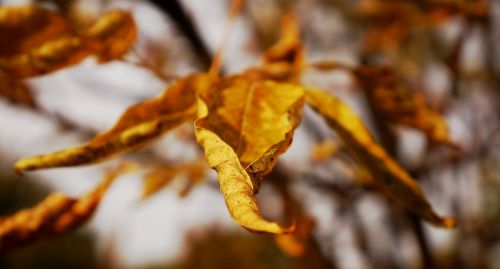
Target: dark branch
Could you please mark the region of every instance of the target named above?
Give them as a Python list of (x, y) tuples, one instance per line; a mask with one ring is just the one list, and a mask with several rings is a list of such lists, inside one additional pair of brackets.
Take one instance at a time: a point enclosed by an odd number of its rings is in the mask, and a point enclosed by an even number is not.
[(150, 0), (168, 15), (176, 24), (178, 28), (184, 35), (190, 43), (204, 68), (208, 69), (211, 63), (211, 59), (212, 57), (205, 44), (198, 33), (193, 24), (192, 21), (178, 0)]

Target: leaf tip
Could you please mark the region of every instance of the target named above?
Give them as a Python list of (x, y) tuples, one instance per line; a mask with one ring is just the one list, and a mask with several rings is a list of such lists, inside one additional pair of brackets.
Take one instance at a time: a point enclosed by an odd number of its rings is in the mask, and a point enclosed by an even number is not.
[(457, 225), (455, 218), (451, 217), (448, 216), (442, 217), (435, 215), (434, 216), (432, 220), (430, 220), (430, 223), (434, 224), (436, 226), (441, 227), (447, 229), (452, 229), (456, 227)]
[(296, 227), (296, 226), (295, 222), (288, 226), (283, 226), (277, 223), (273, 222), (269, 223), (266, 223), (266, 225), (247, 225), (240, 223), (241, 226), (251, 232), (258, 233), (267, 233), (271, 234), (282, 235), (289, 234), (295, 231)]
[(21, 176), (23, 176), (23, 172), (30, 170), (30, 168), (29, 159), (21, 159), (15, 162), (13, 169), (16, 175)]

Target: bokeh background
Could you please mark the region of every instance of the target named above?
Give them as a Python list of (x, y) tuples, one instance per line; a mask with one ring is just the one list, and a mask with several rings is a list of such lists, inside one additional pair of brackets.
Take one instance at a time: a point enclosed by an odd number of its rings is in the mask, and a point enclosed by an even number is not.
[[(229, 75), (260, 63), (260, 55), (278, 38), (280, 17), (291, 10), (297, 17), (310, 61), (329, 59), (351, 65), (366, 64), (385, 64), (391, 66), (414, 90), (422, 92), (430, 105), (445, 116), (454, 141), (463, 149), (460, 154), (445, 147), (432, 147), (420, 131), (399, 126), (390, 130), (393, 146), (391, 152), (418, 180), (433, 205), (439, 213), (456, 217), (459, 224), (453, 231), (435, 228), (408, 215), (378, 193), (361, 187), (356, 178), (358, 174), (334, 135), (317, 116), (307, 109), (302, 124), (296, 132), (292, 146), (280, 161), (276, 172), (266, 179), (258, 198), (266, 218), (283, 219), (289, 203), (297, 203), (314, 224), (303, 255), (294, 256), (283, 251), (272, 236), (248, 233), (230, 219), (213, 171), (184, 198), (178, 194), (184, 183), (182, 176), (148, 199), (141, 199), (142, 173), (128, 173), (114, 183), (90, 222), (78, 230), (0, 255), (0, 268), (397, 268), (500, 268), (500, 76), (500, 1), (422, 0), (418, 1), (350, 0), (252, 0), (247, 2), (232, 27), (230, 40), (224, 50), (223, 68)], [(134, 0), (2, 0), (1, 5), (35, 4), (63, 12), (67, 17), (90, 21), (109, 9), (120, 8), (131, 11), (139, 30), (138, 40), (126, 59), (98, 66), (94, 58), (52, 74), (27, 80), (34, 105), (30, 106), (0, 97), (0, 214), (7, 215), (34, 205), (50, 192), (58, 191), (75, 196), (83, 194), (97, 184), (105, 169), (124, 159), (174, 165), (199, 159), (202, 150), (192, 140), (192, 126), (187, 124), (176, 129), (160, 140), (133, 154), (94, 166), (48, 170), (17, 177), (12, 171), (12, 164), (21, 157), (51, 151), (84, 142), (97, 133), (110, 127), (128, 106), (153, 96), (178, 77), (207, 69), (211, 58), (222, 41), (230, 0), (175, 0), (156, 1)], [(377, 133), (375, 122), (364, 94), (350, 74), (342, 70), (322, 72), (307, 69), (302, 78), (305, 83), (323, 87), (349, 103)], [(325, 141), (339, 150), (325, 158), (319, 158), (317, 150)], [(417, 15), (407, 16), (406, 9), (414, 10)], [(456, 12), (455, 5), (467, 7)]]

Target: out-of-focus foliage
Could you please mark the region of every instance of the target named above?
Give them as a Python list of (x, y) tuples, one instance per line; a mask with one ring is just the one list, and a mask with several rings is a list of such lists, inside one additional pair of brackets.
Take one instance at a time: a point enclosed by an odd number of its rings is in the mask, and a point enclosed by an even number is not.
[(16, 248), (41, 238), (57, 235), (76, 228), (86, 221), (91, 217), (106, 191), (114, 180), (117, 177), (131, 166), (124, 164), (113, 170), (110, 170), (97, 187), (82, 197), (78, 199), (71, 198), (59, 193), (55, 193), (51, 194), (41, 202), (33, 208), (22, 210), (7, 218), (0, 219), (0, 251)]
[(62, 16), (54, 12), (34, 6), (24, 7), (0, 7), (0, 41), (2, 45), (0, 49), (0, 94), (17, 103), (33, 105), (33, 99), (28, 89), (21, 80), (30, 77), (47, 74), (78, 63), (90, 55), (96, 55), (101, 63), (121, 58), (131, 47), (135, 41), (137, 33), (136, 27), (130, 14), (126, 12), (118, 10), (111, 11), (103, 15), (86, 29), (79, 30)]
[(432, 209), (414, 179), (399, 166), (371, 136), (363, 121), (344, 103), (323, 90), (309, 89), (296, 82), (298, 73), (303, 67), (304, 58), (297, 25), (289, 14), (283, 18), (283, 33), (277, 44), (267, 51), (263, 68), (255, 68), (236, 76), (221, 76), (211, 73), (203, 73), (183, 78), (166, 89), (159, 97), (130, 108), (112, 130), (98, 136), (86, 145), (50, 154), (26, 158), (17, 162), (15, 168), (19, 172), (44, 168), (70, 166), (92, 163), (103, 160), (122, 151), (136, 148), (185, 121), (193, 118), (193, 114), (197, 111), (198, 117), (194, 123), (197, 142), (203, 147), (209, 166), (217, 171), (221, 190), (231, 215), (241, 226), (251, 231), (281, 234), (290, 232), (294, 227), (285, 228), (262, 218), (254, 196), (258, 192), (261, 178), (272, 170), (280, 156), (290, 145), (294, 130), (300, 121), (304, 100), (326, 118), (358, 159), (372, 175), (376, 184), (390, 197), (407, 209), (434, 224), (445, 227), (454, 227), (453, 219), (439, 217)]
[(384, 119), (393, 124), (412, 127), (421, 130), (433, 142), (446, 144), (454, 146), (453, 142), (450, 140), (450, 136), (447, 124), (441, 114), (426, 105), (424, 97), (419, 92), (414, 92), (400, 82), (393, 71), (388, 68), (380, 67), (361, 67), (354, 70), (355, 75), (358, 77), (363, 89), (366, 91), (367, 95), (377, 111)]
[(111, 11), (105, 14), (93, 24), (83, 31), (76, 31), (72, 29), (71, 25), (56, 13), (36, 7), (31, 6), (27, 7), (2, 7), (0, 15), (0, 39), (3, 44), (0, 54), (0, 69), (11, 76), (22, 78), (46, 74), (77, 63), (89, 55), (94, 54), (98, 56), (100, 62), (104, 62), (119, 58), (129, 49), (135, 40), (136, 34), (136, 28), (129, 13), (121, 11)]
[[(40, 169), (95, 164), (148, 145), (166, 133), (186, 122), (192, 123), (195, 133), (189, 137), (200, 144), (209, 167), (216, 171), (221, 192), (230, 215), (238, 224), (249, 231), (274, 234), (274, 244), (267, 237), (255, 240), (209, 237), (209, 249), (204, 243), (192, 242), (191, 252), (196, 254), (177, 268), (223, 268), (231, 260), (242, 268), (295, 267), (288, 259), (306, 259), (327, 251), (338, 253), (338, 244), (332, 249), (317, 230), (325, 229), (325, 224), (304, 210), (308, 186), (313, 186), (317, 196), (324, 195), (339, 208), (334, 214), (357, 234), (351, 238), (359, 249), (358, 256), (367, 258), (374, 268), (402, 268), (400, 260), (376, 256), (383, 251), (381, 237), (366, 234), (382, 228), (364, 222), (371, 217), (358, 213), (360, 205), (370, 191), (384, 194), (384, 199), (374, 201), (372, 211), (381, 205), (386, 207), (377, 224), (390, 232), (392, 243), (417, 242), (421, 263), (413, 267), (454, 268), (461, 259), (469, 262), (463, 268), (482, 268), (499, 251), (490, 250), (484, 256), (467, 254), (466, 247), (458, 244), (445, 254), (430, 252), (427, 230), (416, 217), (440, 227), (452, 228), (468, 244), (479, 250), (498, 243), (498, 209), (495, 146), (490, 144), (498, 131), (467, 126), (474, 141), (456, 141), (457, 118), (468, 118), (461, 124), (480, 121), (481, 112), (464, 117), (463, 109), (475, 109), (480, 102), (497, 105), (494, 100), (498, 95), (498, 75), (492, 55), (480, 69), (468, 70), (463, 60), (469, 52), (466, 41), (477, 28), (487, 38), (492, 28), (488, 1), (389, 1), (379, 0), (335, 1), (321, 0), (297, 2), (276, 0), (265, 2), (270, 12), (258, 12), (259, 1), (245, 3), (245, 19), (255, 21), (255, 33), (262, 48), (262, 64), (227, 74), (223, 68), (224, 44), (217, 49), (210, 70), (176, 78), (158, 96), (129, 107), (114, 126), (83, 145), (51, 153), (21, 159), (14, 166), (18, 173)], [(136, 38), (136, 27), (131, 15), (122, 11), (111, 11), (95, 21), (78, 23), (73, 17), (36, 7), (0, 8), (0, 40), (15, 37), (14, 41), (0, 50), (0, 94), (15, 102), (35, 106), (36, 102), (22, 79), (45, 74), (76, 64), (91, 54), (101, 63), (121, 59), (132, 48)], [(13, 247), (75, 228), (91, 216), (109, 183), (79, 200), (53, 194), (36, 206), (0, 220), (0, 242), (12, 242)], [(149, 198), (180, 177), (185, 181), (178, 194), (184, 196), (207, 176), (207, 165), (194, 162), (145, 165), (142, 198)], [(313, 43), (318, 40), (337, 45), (317, 28), (329, 31), (310, 17), (325, 16), (322, 12), (341, 18), (338, 22), (347, 23), (346, 39), (359, 39), (355, 46), (343, 45), (345, 50), (357, 50), (356, 60), (343, 62), (337, 59), (323, 59), (309, 62), (306, 54), (322, 46)], [(278, 159), (289, 149), (301, 121), (316, 143), (312, 150), (299, 153), (311, 158), (311, 165), (319, 171), (307, 172), (297, 168), (283, 174), (292, 180), (276, 180)], [(486, 216), (470, 218), (464, 213), (464, 197), (452, 193), (453, 188), (462, 188), (461, 193), (473, 192), (455, 174), (437, 183), (441, 171), (466, 166), (483, 180), (479, 188), (484, 195), (479, 207)], [(325, 77), (345, 73), (365, 102), (368, 117), (344, 98), (340, 85), (319, 86), (307, 77), (309, 72)], [(423, 137), (430, 146), (422, 150), (419, 162), (401, 161), (399, 141), (408, 127)], [(257, 200), (257, 194), (266, 183), (282, 196), (283, 215), (265, 213), (266, 203)], [(438, 66), (450, 83), (437, 99), (433, 97), (423, 78), (433, 76), (427, 66)], [(232, 1), (228, 22), (233, 23), (243, 5), (242, 1)], [(446, 207), (455, 218), (443, 217), (432, 208), (430, 200)], [(261, 266), (255, 256), (266, 255), (268, 250), (277, 258)], [(453, 26), (462, 30), (453, 38), (439, 36)], [(234, 242), (246, 245), (244, 254), (231, 254)], [(355, 179), (338, 184), (337, 169)], [(281, 18), (281, 33), (275, 41), (276, 31), (268, 30)], [(315, 10), (309, 14), (291, 14), (298, 7)], [(89, 210), (76, 209), (86, 199), (92, 197)], [(338, 139), (316, 127), (322, 124), (331, 128)], [(305, 195), (296, 200), (289, 191), (300, 185), (299, 195)], [(483, 50), (493, 50), (490, 39), (485, 38)], [(161, 77), (160, 68), (142, 65)], [(459, 114), (453, 118), (455, 130), (451, 128), (449, 111)], [(491, 129), (498, 128), (498, 117), (492, 117)], [(324, 119), (316, 122), (311, 110)], [(282, 260), (277, 249), (290, 257)], [(217, 249), (226, 249), (229, 259)], [(318, 210), (317, 205), (309, 206), (309, 211)], [(262, 253), (260, 243), (269, 247)], [(10, 249), (9, 244), (1, 244), (0, 248)], [(71, 7), (58, 3), (64, 11)], [(416, 180), (423, 180), (424, 191)]]
[[(42, 241), (18, 250), (7, 255), (0, 255), (0, 267), (17, 269), (46, 267), (55, 268), (93, 268), (97, 265), (97, 261), (94, 255), (95, 249), (93, 245), (93, 238), (87, 233), (78, 232), (76, 233), (65, 234), (51, 240)], [(48, 190), (31, 181), (21, 180), (16, 177), (7, 177), (2, 175), (0, 178), (0, 210), (2, 215), (9, 214), (28, 206), (35, 204), (46, 195)]]
[(434, 213), (430, 205), (426, 200), (423, 193), (417, 184), (405, 170), (398, 165), (372, 137), (360, 118), (352, 112), (350, 108), (335, 97), (326, 94), (320, 90), (312, 89), (308, 91), (306, 102), (325, 117), (329, 125), (334, 128), (347, 146), (351, 149), (356, 159), (370, 172), (377, 187), (380, 187), (387, 195), (400, 204), (416, 213), (423, 218), (434, 224), (450, 228), (454, 226), (454, 220), (449, 218), (441, 218)]
[(193, 161), (195, 162), (178, 165), (167, 165), (155, 167), (145, 175), (144, 180), (142, 196), (145, 200), (167, 186), (179, 176), (186, 176), (185, 183), (179, 191), (179, 196), (184, 197), (189, 194), (189, 193), (195, 185), (201, 183), (205, 179), (207, 170), (206, 164), (203, 160)]

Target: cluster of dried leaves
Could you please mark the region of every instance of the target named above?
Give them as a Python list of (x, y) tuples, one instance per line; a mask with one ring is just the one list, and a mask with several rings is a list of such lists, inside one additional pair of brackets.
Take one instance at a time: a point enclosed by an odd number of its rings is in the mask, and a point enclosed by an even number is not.
[[(365, 183), (373, 185), (396, 203), (434, 225), (450, 228), (455, 225), (454, 220), (435, 213), (422, 191), (410, 174), (379, 145), (361, 118), (345, 103), (325, 90), (304, 85), (300, 81), (300, 73), (307, 68), (326, 69), (347, 68), (359, 81), (381, 116), (391, 124), (410, 126), (421, 130), (434, 142), (452, 145), (445, 122), (439, 113), (428, 107), (422, 97), (405, 86), (389, 68), (380, 66), (345, 67), (334, 63), (307, 63), (297, 23), (291, 14), (283, 18), (281, 38), (264, 53), (263, 64), (233, 75), (219, 76), (217, 67), (205, 73), (199, 73), (178, 79), (156, 97), (130, 107), (112, 128), (83, 145), (48, 154), (24, 158), (15, 164), (15, 170), (19, 172), (50, 168), (92, 164), (141, 147), (187, 121), (194, 122), (196, 140), (204, 150), (208, 165), (217, 171), (220, 188), (230, 214), (235, 221), (250, 231), (283, 234), (293, 232), (295, 224), (285, 226), (262, 218), (255, 196), (259, 189), (263, 176), (271, 172), (280, 157), (291, 144), (295, 128), (300, 124), (303, 109), (306, 104), (320, 114), (341, 139), (355, 161), (370, 174)], [(95, 55), (101, 63), (120, 58), (134, 43), (136, 31), (132, 17), (125, 11), (111, 11), (86, 28), (77, 30), (58, 14), (37, 7), (0, 7), (0, 42), (8, 45), (0, 47), (0, 94), (20, 102), (26, 95), (21, 92), (22, 79), (51, 72), (77, 63), (89, 55)], [(58, 194), (53, 194), (36, 206), (0, 220), (0, 250), (28, 243), (38, 238), (64, 232), (78, 226), (90, 217), (113, 179), (126, 168), (120, 166), (116, 171), (112, 171), (95, 190), (83, 197), (74, 199)], [(197, 163), (176, 168), (158, 169), (149, 175), (143, 195), (149, 195), (168, 183), (177, 174), (187, 170), (194, 183), (204, 176), (204, 167)], [(290, 246), (288, 241), (297, 239), (283, 237), (277, 241)]]
[(137, 32), (133, 19), (129, 13), (117, 10), (109, 12), (101, 16), (98, 20), (82, 29), (74, 25), (57, 13), (41, 8), (33, 6), (26, 7), (1, 7), (0, 12), (0, 41), (2, 45), (0, 49), (0, 93), (13, 101), (28, 104), (33, 104), (28, 88), (22, 83), (22, 79), (47, 74), (78, 63), (90, 55), (95, 55), (100, 63), (108, 62), (119, 58), (127, 52), (135, 41)]

